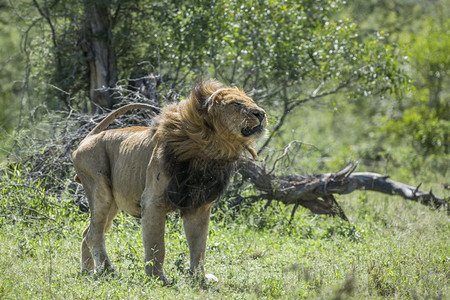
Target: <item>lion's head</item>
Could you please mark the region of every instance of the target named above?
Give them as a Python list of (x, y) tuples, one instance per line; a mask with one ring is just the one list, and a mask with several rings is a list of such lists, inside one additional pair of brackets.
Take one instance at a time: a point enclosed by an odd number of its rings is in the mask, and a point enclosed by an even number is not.
[[(223, 135), (230, 139), (235, 139), (239, 142), (255, 141), (259, 139), (264, 133), (267, 122), (265, 111), (256, 105), (256, 103), (241, 90), (234, 88), (228, 88), (218, 87), (218, 83), (213, 81), (197, 87), (191, 95), (193, 101), (197, 100), (206, 112), (204, 117), (207, 124), (211, 124), (216, 130), (216, 134)], [(202, 98), (198, 91), (210, 92), (210, 87), (217, 88), (208, 98)]]
[(225, 87), (220, 83), (214, 80), (210, 80), (199, 84), (193, 88), (189, 98), (176, 105), (167, 107), (163, 112), (160, 120), (164, 122), (160, 128), (164, 128), (165, 138), (172, 145), (172, 149), (181, 161), (200, 154), (204, 157), (232, 161), (236, 160), (246, 149), (256, 156), (253, 147), (255, 142), (264, 135), (267, 124), (266, 112), (261, 108), (244, 92), (237, 88)]

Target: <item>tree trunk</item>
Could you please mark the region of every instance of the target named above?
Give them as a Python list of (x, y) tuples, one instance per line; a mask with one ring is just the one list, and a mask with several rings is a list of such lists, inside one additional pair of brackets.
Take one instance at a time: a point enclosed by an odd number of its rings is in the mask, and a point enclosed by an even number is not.
[(118, 79), (116, 58), (112, 42), (112, 23), (110, 11), (108, 5), (109, 1), (105, 0), (97, 0), (91, 1), (85, 0), (84, 3), (86, 17), (85, 32), (85, 38), (82, 47), (87, 57), (90, 76), (89, 89), (90, 98), (96, 111), (98, 107), (111, 109), (117, 100), (115, 98), (111, 89), (116, 85)]

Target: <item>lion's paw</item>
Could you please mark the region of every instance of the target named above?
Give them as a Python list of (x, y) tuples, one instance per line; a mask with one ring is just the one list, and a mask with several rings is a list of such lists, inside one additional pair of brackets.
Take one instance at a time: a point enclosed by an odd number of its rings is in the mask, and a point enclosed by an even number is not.
[(170, 286), (170, 284), (167, 278), (163, 275), (150, 275), (151, 278), (160, 284), (162, 285), (160, 286)]
[(205, 282), (207, 283), (211, 283), (218, 282), (218, 278), (212, 274), (205, 274), (204, 279), (205, 277)]
[(113, 266), (109, 266), (106, 268), (96, 268), (94, 272), (94, 274), (98, 277), (113, 277), (117, 274), (115, 268), (111, 267)]

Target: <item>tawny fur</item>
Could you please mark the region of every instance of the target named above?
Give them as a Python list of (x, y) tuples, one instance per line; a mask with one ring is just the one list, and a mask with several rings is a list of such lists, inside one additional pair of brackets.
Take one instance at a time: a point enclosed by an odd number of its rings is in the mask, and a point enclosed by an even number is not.
[(73, 161), (77, 174), (76, 179), (84, 185), (91, 212), (91, 222), (83, 233), (82, 252), (82, 271), (94, 270), (98, 272), (113, 271), (112, 265), (106, 253), (104, 243), (104, 232), (109, 229), (116, 214), (122, 210), (142, 219), (142, 230), (145, 252), (146, 270), (149, 275), (155, 276), (165, 281), (162, 267), (164, 259), (164, 233), (165, 215), (176, 208), (181, 210), (190, 253), (190, 268), (206, 276), (203, 265), (211, 204), (220, 197), (226, 187), (232, 173), (234, 163), (246, 150), (255, 155), (253, 145), (263, 134), (268, 121), (264, 111), (260, 108), (242, 91), (236, 88), (223, 87), (218, 81), (208, 81), (194, 87), (189, 98), (177, 104), (169, 105), (163, 108), (150, 127), (133, 127), (115, 130), (103, 131), (117, 116), (133, 108), (158, 109), (151, 106), (137, 104), (123, 107), (113, 112), (106, 118), (83, 140), (78, 148), (73, 154)]

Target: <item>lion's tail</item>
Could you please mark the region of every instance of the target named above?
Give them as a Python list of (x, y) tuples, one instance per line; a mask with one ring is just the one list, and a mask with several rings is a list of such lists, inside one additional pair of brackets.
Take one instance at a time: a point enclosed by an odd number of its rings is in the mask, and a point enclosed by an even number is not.
[(97, 134), (104, 130), (105, 129), (118, 117), (131, 110), (138, 109), (144, 109), (151, 110), (156, 113), (160, 113), (160, 108), (157, 107), (149, 104), (137, 103), (135, 104), (129, 104), (121, 107), (113, 111), (105, 118), (90, 131), (86, 138), (92, 135)]

